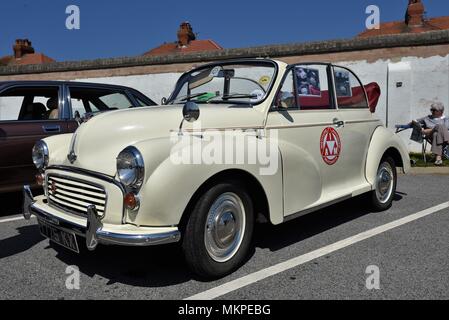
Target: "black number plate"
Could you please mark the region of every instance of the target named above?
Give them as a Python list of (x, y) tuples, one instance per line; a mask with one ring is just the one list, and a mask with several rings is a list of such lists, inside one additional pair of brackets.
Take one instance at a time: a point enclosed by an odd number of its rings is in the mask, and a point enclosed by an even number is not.
[(79, 249), (76, 237), (74, 233), (70, 233), (57, 228), (50, 225), (40, 220), (39, 221), (39, 225), (41, 234), (53, 242), (58, 244), (74, 252), (79, 253)]

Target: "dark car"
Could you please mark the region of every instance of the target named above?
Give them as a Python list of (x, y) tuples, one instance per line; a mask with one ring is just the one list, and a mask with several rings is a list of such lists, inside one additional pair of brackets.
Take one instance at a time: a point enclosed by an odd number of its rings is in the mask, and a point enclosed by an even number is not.
[(77, 129), (81, 120), (102, 112), (121, 109), (157, 105), (152, 100), (140, 92), (131, 88), (120, 86), (90, 83), (45, 81), (12, 81), (8, 82), (0, 82), (0, 193), (20, 190), (24, 184), (34, 184), (36, 172), (35, 167), (32, 162), (31, 151), (36, 141), (52, 135), (71, 133)]

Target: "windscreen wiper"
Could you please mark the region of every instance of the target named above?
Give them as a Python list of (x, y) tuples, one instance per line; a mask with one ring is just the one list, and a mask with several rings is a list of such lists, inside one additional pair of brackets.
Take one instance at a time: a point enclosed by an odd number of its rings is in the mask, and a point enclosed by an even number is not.
[[(257, 99), (258, 97), (257, 95), (251, 94), (234, 94), (230, 95), (218, 96), (214, 99), (209, 100), (208, 103), (221, 103), (226, 100), (239, 99)], [(215, 100), (218, 98), (220, 98), (220, 100)]]
[(246, 99), (246, 98), (250, 99), (254, 99), (258, 98), (258, 95), (252, 94), (233, 94), (231, 95), (226, 95), (222, 96), (223, 101), (224, 100), (239, 99)]
[(199, 93), (187, 95), (180, 98), (175, 101), (183, 102), (187, 101), (187, 100), (203, 96), (204, 95), (208, 94), (208, 92), (201, 92), (203, 93)]

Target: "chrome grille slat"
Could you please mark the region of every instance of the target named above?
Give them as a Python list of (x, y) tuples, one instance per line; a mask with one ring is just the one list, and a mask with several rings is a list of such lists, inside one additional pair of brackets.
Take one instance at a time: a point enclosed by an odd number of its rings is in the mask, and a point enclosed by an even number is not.
[(64, 177), (59, 175), (49, 174), (47, 178), (47, 192), (49, 204), (53, 205), (61, 209), (78, 215), (87, 216), (87, 208), (91, 205), (95, 205), (100, 215), (105, 213), (107, 201), (107, 196), (105, 190), (98, 186), (70, 177)]
[(75, 181), (67, 179), (63, 179), (58, 177), (50, 176), (49, 179), (59, 182), (67, 184), (72, 185), (79, 187), (91, 189), (95, 191), (103, 191), (103, 190), (97, 187), (90, 185), (86, 183), (82, 183)]
[(72, 198), (67, 197), (60, 194), (53, 194), (51, 191), (49, 194), (56, 198), (70, 203), (74, 205), (80, 206), (86, 208), (86, 213), (87, 211), (87, 207), (91, 205), (95, 205), (97, 208), (97, 210), (105, 211), (103, 206), (93, 202), (85, 202)]
[[(53, 203), (57, 204), (60, 208), (65, 209), (69, 209), (69, 211), (77, 210), (75, 211), (78, 213), (83, 214), (88, 210), (84, 207), (78, 206), (59, 199), (51, 195), (50, 194), (49, 198)], [(99, 211), (97, 212), (101, 212), (103, 211)]]
[[(81, 193), (84, 195), (88, 196), (97, 197), (102, 200), (106, 199), (106, 195), (101, 195), (97, 193), (91, 191), (87, 191), (79, 189), (72, 187), (67, 186), (58, 182), (55, 182), (56, 187), (57, 187), (64, 190), (78, 192), (76, 193)], [(54, 181), (50, 179), (49, 178), (49, 183), (51, 183)]]
[[(77, 194), (72, 192), (65, 191), (64, 189), (60, 188), (58, 188), (57, 191), (58, 193), (71, 198), (78, 199), (84, 201), (86, 201), (92, 204), (104, 206), (105, 199), (94, 198), (92, 197), (86, 196), (80, 193)], [(51, 191), (50, 189), (49, 192)]]

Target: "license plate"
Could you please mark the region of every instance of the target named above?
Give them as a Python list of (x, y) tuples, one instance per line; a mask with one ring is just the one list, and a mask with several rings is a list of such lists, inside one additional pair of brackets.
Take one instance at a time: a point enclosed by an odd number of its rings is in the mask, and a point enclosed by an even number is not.
[(74, 233), (67, 232), (52, 226), (42, 221), (39, 221), (39, 226), (41, 234), (45, 237), (49, 239), (53, 242), (66, 248), (79, 254), (79, 249), (76, 237)]

